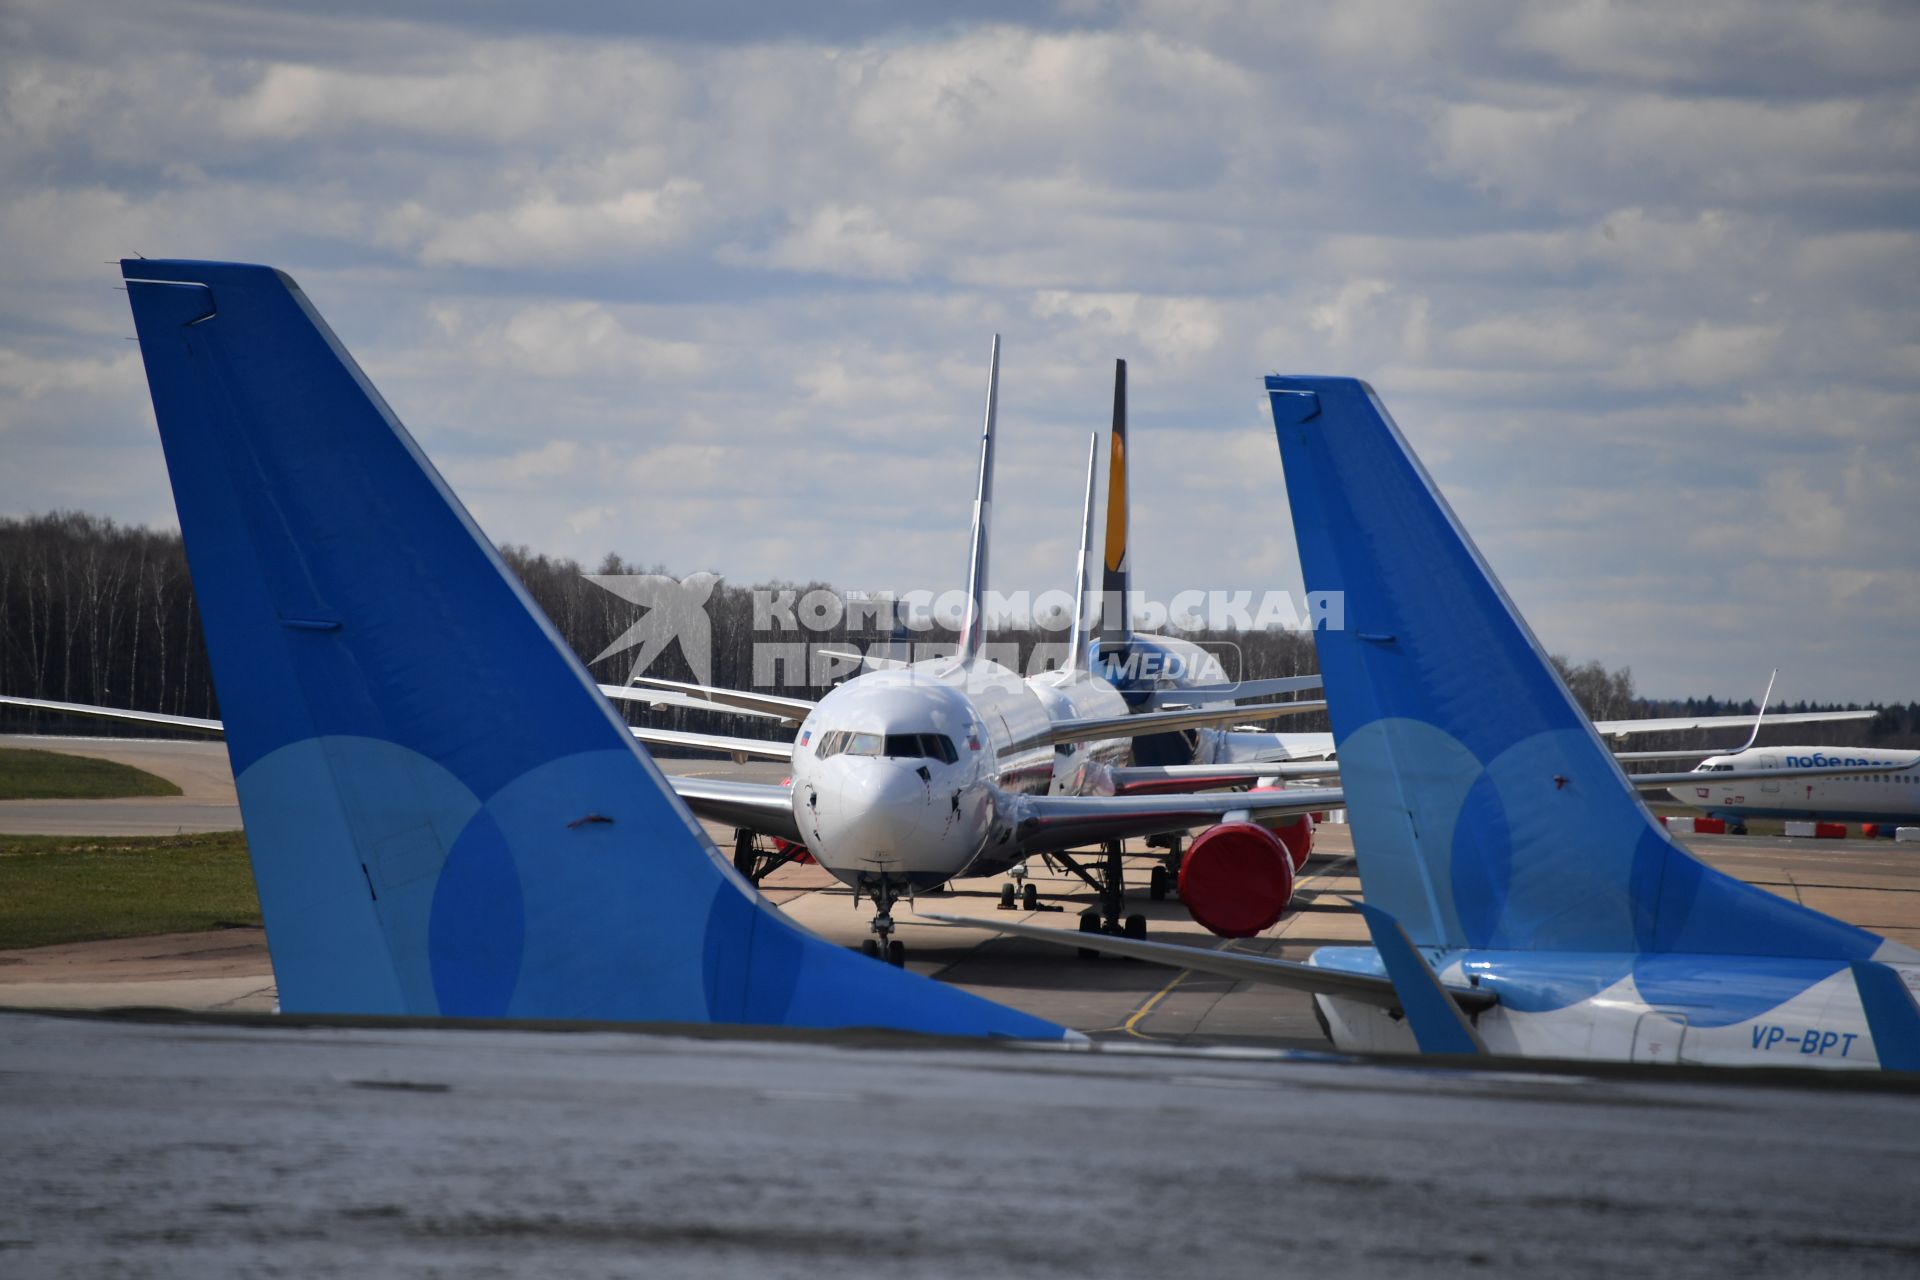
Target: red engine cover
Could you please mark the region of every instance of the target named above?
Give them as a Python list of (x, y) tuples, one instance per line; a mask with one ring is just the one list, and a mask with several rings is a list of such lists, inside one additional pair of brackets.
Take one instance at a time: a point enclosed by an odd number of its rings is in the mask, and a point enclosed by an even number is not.
[(1276, 833), (1253, 823), (1221, 823), (1200, 834), (1185, 853), (1178, 880), (1179, 895), (1194, 920), (1215, 934), (1225, 937), (1251, 937), (1277, 922), (1292, 898), (1296, 865), (1288, 847)]
[(1297, 872), (1303, 869), (1311, 854), (1316, 820), (1310, 815), (1302, 815), (1295, 821), (1285, 822), (1273, 828), (1291, 857), (1293, 868)]

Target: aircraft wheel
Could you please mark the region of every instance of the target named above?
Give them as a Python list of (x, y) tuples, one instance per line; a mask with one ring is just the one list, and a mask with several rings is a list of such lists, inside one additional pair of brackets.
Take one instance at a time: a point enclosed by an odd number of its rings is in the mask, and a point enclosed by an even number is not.
[(904, 943), (898, 940), (890, 940), (887, 946), (887, 958), (889, 963), (895, 967), (903, 968), (905, 952)]
[(1013, 910), (1015, 906), (1016, 889), (1010, 880), (1001, 886), (999, 908), (1003, 910)]
[(1147, 922), (1144, 915), (1136, 914), (1126, 918), (1124, 932), (1126, 937), (1143, 940), (1147, 937)]
[(1150, 898), (1155, 901), (1163, 901), (1168, 897), (1170, 879), (1165, 865), (1157, 865), (1151, 868), (1149, 890)]
[(1037, 888), (1033, 883), (1028, 883), (1023, 886), (1022, 895), (1022, 904), (1025, 910), (1029, 912), (1037, 911), (1039, 904), (1039, 897)]
[[(1098, 933), (1102, 931), (1102, 923), (1098, 912), (1090, 910), (1082, 913), (1079, 919), (1079, 931), (1085, 933)], [(1085, 947), (1076, 949), (1079, 958), (1091, 960), (1101, 957), (1098, 951)]]
[(862, 941), (861, 946), (862, 954), (869, 958), (878, 958), (879, 952), (877, 941), (871, 937)]

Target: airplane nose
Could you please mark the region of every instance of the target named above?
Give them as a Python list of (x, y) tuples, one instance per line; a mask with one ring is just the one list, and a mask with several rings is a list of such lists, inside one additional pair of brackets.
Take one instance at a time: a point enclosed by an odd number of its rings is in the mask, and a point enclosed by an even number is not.
[(822, 786), (818, 809), (818, 831), (834, 855), (860, 857), (876, 852), (897, 855), (912, 847), (923, 818), (932, 809), (933, 791), (930, 779), (903, 762), (879, 759), (870, 761), (847, 761), (836, 772), (838, 776)]

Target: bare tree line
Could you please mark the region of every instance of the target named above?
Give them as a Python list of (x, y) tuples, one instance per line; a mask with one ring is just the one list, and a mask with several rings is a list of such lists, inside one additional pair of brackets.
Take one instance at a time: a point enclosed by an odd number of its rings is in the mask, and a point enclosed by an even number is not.
[[(0, 518), (0, 694), (217, 718), (219, 712), (180, 534), (129, 526), (75, 511), (20, 518)], [(632, 671), (634, 651), (599, 656), (643, 616), (644, 610), (589, 580), (588, 575), (666, 574), (610, 554), (590, 571), (578, 562), (508, 545), (501, 554), (564, 639), (603, 683), (622, 683)], [(892, 629), (869, 618), (844, 618), (835, 626), (798, 632), (768, 629), (764, 606), (771, 593), (829, 591), (826, 583), (733, 584), (717, 583), (706, 605), (712, 641), (711, 678), (719, 686), (746, 688), (768, 685), (769, 659), (756, 645), (801, 645), (832, 652), (851, 652), (887, 640)], [(1586, 713), (1599, 720), (1661, 715), (1755, 714), (1756, 705), (1711, 699), (1649, 700), (1636, 695), (1631, 671), (1554, 659)], [(1194, 632), (1186, 638), (1230, 654), (1224, 664), (1230, 678), (1257, 679), (1315, 673), (1318, 669), (1312, 638), (1297, 631)], [(1873, 722), (1770, 731), (1762, 741), (1811, 741), (1826, 745), (1920, 746), (1920, 703), (1886, 707)], [(630, 718), (668, 727), (776, 738), (791, 731), (772, 721), (747, 722), (702, 711), (629, 708)], [(816, 699), (857, 667), (818, 662), (779, 666), (777, 693)], [(102, 732), (104, 723), (0, 709), (0, 727), (47, 732)], [(1036, 646), (1061, 641), (1055, 633), (1001, 629), (990, 637), (1015, 652), (1022, 671), (1030, 668)], [(692, 680), (688, 658), (675, 643), (648, 666), (648, 675)], [(1660, 750), (1704, 741), (1697, 735), (1636, 739), (1635, 747)], [(914, 643), (952, 643), (952, 631), (937, 629), (913, 634)], [(1283, 727), (1304, 731), (1326, 728), (1324, 716), (1291, 719)], [(1798, 703), (1789, 710), (1831, 709)], [(1742, 736), (1720, 733), (1704, 742)]]

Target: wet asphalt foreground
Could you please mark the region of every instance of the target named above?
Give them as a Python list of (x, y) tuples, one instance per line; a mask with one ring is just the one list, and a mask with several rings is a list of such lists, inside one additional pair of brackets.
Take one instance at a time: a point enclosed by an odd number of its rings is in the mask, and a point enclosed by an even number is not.
[(0, 1015), (0, 1273), (9, 1276), (963, 1276), (998, 1275), (1911, 1275), (1920, 1269), (1920, 1223), (1913, 1214), (1920, 1094), (1637, 1077), (1473, 1072), (1319, 1062), (957, 1048), (863, 1048), (759, 1038), (697, 1039), (618, 1033), (261, 1027)]

